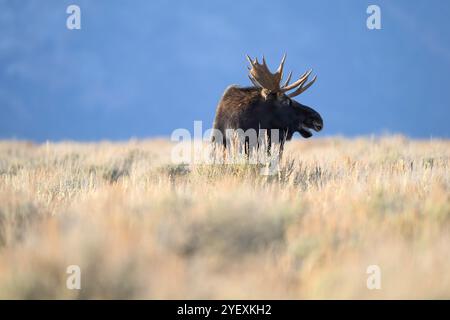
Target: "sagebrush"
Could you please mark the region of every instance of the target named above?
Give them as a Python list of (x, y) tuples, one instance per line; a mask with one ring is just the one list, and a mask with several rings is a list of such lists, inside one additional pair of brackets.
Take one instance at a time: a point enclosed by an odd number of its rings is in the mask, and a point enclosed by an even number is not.
[[(0, 141), (0, 298), (192, 298), (271, 298), (275, 299), (334, 298), (450, 298), (450, 178), (449, 174), (450, 140), (411, 140), (398, 135), (378, 138), (331, 138), (289, 142), (277, 175), (262, 176), (258, 165), (173, 164), (170, 157), (172, 144), (164, 139), (143, 141), (87, 143), (68, 142), (35, 144), (17, 141)], [(66, 268), (70, 265), (79, 265), (82, 272), (82, 290), (68, 290)], [(382, 276), (382, 289), (370, 291), (366, 285), (368, 265), (379, 265)]]

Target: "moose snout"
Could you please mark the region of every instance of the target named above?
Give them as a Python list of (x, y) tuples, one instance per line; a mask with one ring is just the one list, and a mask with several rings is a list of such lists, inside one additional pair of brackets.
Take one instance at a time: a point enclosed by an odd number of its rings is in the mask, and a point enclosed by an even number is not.
[(323, 126), (323, 122), (321, 121), (314, 120), (312, 123), (315, 130), (318, 131), (322, 130)]

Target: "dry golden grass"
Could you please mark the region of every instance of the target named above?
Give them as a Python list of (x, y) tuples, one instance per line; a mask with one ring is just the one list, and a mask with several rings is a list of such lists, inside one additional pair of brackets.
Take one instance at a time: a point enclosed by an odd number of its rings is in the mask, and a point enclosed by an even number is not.
[[(295, 141), (288, 143), (285, 160), (278, 176), (262, 176), (255, 165), (195, 165), (187, 167), (170, 163), (171, 144), (165, 140), (133, 141), (122, 143), (51, 143), (36, 145), (23, 142), (0, 141), (0, 298), (293, 298), (450, 298), (450, 144), (448, 140), (416, 141), (394, 136), (374, 139), (367, 138), (355, 139), (333, 138)], [(82, 290), (66, 289), (66, 267), (75, 264), (82, 269)], [(366, 268), (374, 264), (380, 266), (382, 274), (382, 290), (368, 290)]]

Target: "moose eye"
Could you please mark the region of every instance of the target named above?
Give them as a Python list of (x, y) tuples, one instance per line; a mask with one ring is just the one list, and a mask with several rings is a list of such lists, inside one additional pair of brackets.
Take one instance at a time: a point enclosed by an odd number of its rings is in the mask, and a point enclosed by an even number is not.
[(283, 106), (290, 106), (291, 102), (292, 101), (288, 98), (287, 98), (283, 100), (282, 103)]

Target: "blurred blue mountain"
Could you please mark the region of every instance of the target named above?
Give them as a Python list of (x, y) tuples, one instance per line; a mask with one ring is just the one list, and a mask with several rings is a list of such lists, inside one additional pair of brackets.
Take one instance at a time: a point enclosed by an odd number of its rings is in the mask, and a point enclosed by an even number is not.
[[(169, 135), (176, 128), (193, 129), (193, 120), (204, 120), (204, 127), (211, 126), (217, 102), (228, 84), (248, 85), (246, 53), (252, 56), (265, 56), (269, 64), (275, 69), (283, 53), (287, 53), (286, 68), (298, 76), (311, 66), (318, 77), (317, 83), (297, 100), (312, 107), (323, 115), (326, 129), (318, 135), (342, 134), (351, 136), (391, 132), (416, 137), (450, 137), (448, 122), (450, 111), (450, 1), (375, 1), (381, 8), (382, 30), (369, 30), (366, 26), (366, 9), (373, 1), (209, 1), (192, 1), (45, 0), (0, 1), (0, 138), (32, 139), (36, 141), (70, 139), (80, 140), (121, 139)], [(81, 7), (81, 30), (67, 30), (66, 25), (66, 7), (75, 3)]]

